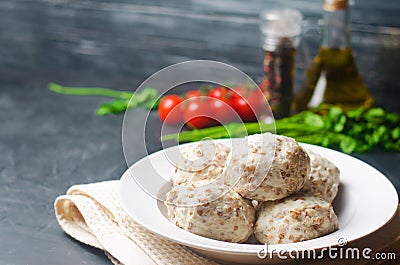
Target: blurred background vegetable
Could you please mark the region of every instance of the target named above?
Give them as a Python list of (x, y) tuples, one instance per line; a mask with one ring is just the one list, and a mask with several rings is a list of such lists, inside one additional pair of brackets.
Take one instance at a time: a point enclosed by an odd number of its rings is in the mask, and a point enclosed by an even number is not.
[[(374, 149), (393, 150), (400, 151), (400, 115), (386, 112), (381, 108), (357, 108), (346, 111), (337, 106), (329, 105), (321, 105), (316, 108), (304, 111), (289, 117), (278, 120), (271, 124), (254, 122), (257, 112), (261, 111), (263, 107), (260, 100), (261, 96), (255, 91), (247, 91), (240, 87), (230, 90), (223, 87), (217, 87), (190, 91), (181, 96), (173, 94), (160, 97), (156, 88), (146, 88), (138, 93), (101, 88), (66, 87), (53, 83), (49, 83), (49, 89), (60, 94), (86, 96), (104, 96), (114, 98), (111, 102), (101, 104), (96, 111), (96, 115), (104, 115), (112, 113), (121, 113), (128, 109), (140, 107), (146, 109), (158, 109), (158, 114), (161, 121), (169, 125), (186, 124), (194, 130), (183, 131), (178, 134), (164, 135), (161, 140), (174, 140), (180, 142), (186, 142), (199, 141), (206, 137), (216, 139), (234, 137), (243, 137), (251, 134), (267, 132), (273, 132), (295, 138), (297, 141), (326, 147), (337, 148), (346, 153), (356, 152), (361, 153)], [(228, 109), (230, 106), (245, 123), (240, 123), (234, 120)], [(210, 116), (219, 119), (224, 125), (218, 125)], [(170, 112), (174, 109), (174, 113)]]
[(107, 88), (98, 88), (76, 87), (66, 87), (52, 82), (48, 84), (48, 89), (52, 91), (60, 94), (82, 96), (101, 96), (110, 97), (114, 99), (110, 102), (101, 104), (97, 109), (95, 114), (100, 115), (114, 114), (121, 113), (129, 109), (140, 107), (147, 109), (156, 109), (158, 105), (159, 97), (157, 89), (153, 88), (146, 88), (142, 91), (137, 93), (127, 91), (123, 91), (115, 90)]
[(326, 147), (337, 148), (346, 153), (350, 153), (355, 152), (360, 153), (375, 149), (393, 150), (400, 151), (400, 115), (393, 113), (387, 113), (381, 108), (372, 108), (368, 110), (361, 108), (345, 111), (338, 107), (327, 105), (321, 105), (320, 107), (305, 111), (299, 113), (290, 117), (278, 120), (271, 124), (263, 123), (231, 123), (227, 125), (189, 131), (184, 131), (178, 134), (173, 134), (162, 136), (162, 141), (175, 140), (179, 142), (187, 142), (198, 141), (206, 137), (214, 138), (212, 139), (235, 137), (243, 137), (251, 134), (269, 132), (273, 132), (295, 138), (299, 142), (314, 144)]

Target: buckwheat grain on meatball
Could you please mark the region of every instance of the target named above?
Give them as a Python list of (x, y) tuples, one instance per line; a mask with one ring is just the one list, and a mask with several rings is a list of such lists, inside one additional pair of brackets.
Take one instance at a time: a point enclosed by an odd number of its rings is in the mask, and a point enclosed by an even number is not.
[(258, 211), (257, 215), (257, 219), (254, 230), (255, 237), (263, 244), (278, 244), (298, 242), (308, 240), (319, 237), (332, 232), (338, 229), (338, 219), (330, 203), (318, 197), (298, 194), (281, 200), (270, 202), (264, 202)]
[[(252, 233), (255, 219), (255, 211), (250, 201), (244, 199), (237, 193), (231, 190), (227, 191), (224, 195), (211, 202), (207, 200), (208, 196), (207, 191), (196, 193), (196, 188), (201, 187), (202, 184), (207, 184), (207, 180), (193, 183), (185, 183), (180, 186), (175, 186), (167, 194), (166, 204), (170, 221), (177, 226), (192, 233), (213, 239), (230, 242), (245, 242)], [(186, 192), (179, 189), (183, 186), (193, 190), (193, 192)], [(218, 188), (221, 193), (231, 188), (221, 186)], [(199, 203), (195, 205), (192, 205), (193, 199)], [(209, 191), (210, 193), (215, 192), (219, 190)]]

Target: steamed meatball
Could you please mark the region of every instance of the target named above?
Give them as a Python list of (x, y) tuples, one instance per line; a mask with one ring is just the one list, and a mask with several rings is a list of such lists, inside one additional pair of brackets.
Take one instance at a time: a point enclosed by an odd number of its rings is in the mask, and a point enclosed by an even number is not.
[[(252, 233), (255, 219), (255, 211), (250, 201), (244, 199), (238, 194), (226, 186), (220, 185), (218, 189), (222, 193), (226, 193), (214, 201), (207, 201), (208, 191), (197, 192), (197, 188), (201, 187), (204, 181), (200, 181), (195, 183), (185, 183), (180, 186), (174, 186), (171, 191), (167, 193), (167, 198), (166, 203), (170, 220), (174, 224), (179, 227), (192, 233), (209, 238), (229, 242), (245, 242)], [(191, 189), (187, 192), (179, 190), (183, 187)], [(200, 202), (194, 206), (193, 202)]]
[(197, 143), (191, 144), (182, 150), (182, 158), (176, 163), (174, 172), (172, 178), (173, 185), (179, 185), (188, 182), (196, 182), (202, 180), (214, 180), (220, 177), (225, 172), (227, 160), (230, 150), (231, 149), (219, 143), (215, 144), (211, 141), (205, 141)]
[(311, 160), (311, 170), (309, 176), (306, 181), (303, 188), (302, 188), (301, 192), (319, 197), (331, 203), (336, 196), (338, 192), (340, 171), (333, 163), (326, 158), (310, 150), (307, 150)]
[(255, 236), (262, 244), (278, 244), (298, 242), (313, 239), (330, 233), (338, 229), (338, 219), (330, 203), (320, 198), (313, 196), (309, 196), (301, 194), (297, 194), (290, 197), (278, 201), (270, 202), (264, 202), (259, 209), (254, 231)]
[[(245, 198), (263, 201), (275, 200), (286, 197), (297, 192), (303, 187), (310, 170), (310, 159), (306, 151), (292, 138), (265, 133), (253, 135), (247, 137), (248, 144), (247, 153), (239, 152), (231, 155), (232, 161), (226, 172), (226, 176), (229, 180), (230, 184), (234, 185), (234, 189)], [(241, 175), (237, 182), (238, 174)]]

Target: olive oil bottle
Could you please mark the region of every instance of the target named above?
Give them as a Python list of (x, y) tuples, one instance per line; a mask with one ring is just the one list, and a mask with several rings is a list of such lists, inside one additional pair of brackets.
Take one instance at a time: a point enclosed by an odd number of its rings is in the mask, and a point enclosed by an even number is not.
[(323, 40), (318, 54), (310, 66), (305, 73), (306, 78), (305, 82), (299, 91), (295, 96), (293, 110), (297, 112), (320, 105), (321, 103), (334, 104), (346, 109), (362, 106), (368, 108), (372, 106), (374, 100), (368, 88), (358, 72), (350, 45), (350, 31), (348, 17), (348, 4), (347, 0), (325, 0), (324, 11), (324, 19), (325, 23), (324, 27)]

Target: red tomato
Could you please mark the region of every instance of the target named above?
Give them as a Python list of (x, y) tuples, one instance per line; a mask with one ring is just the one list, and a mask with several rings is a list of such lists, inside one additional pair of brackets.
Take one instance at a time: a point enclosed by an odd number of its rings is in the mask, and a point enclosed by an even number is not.
[(261, 91), (257, 90), (250, 91), (244, 88), (241, 87), (234, 89), (235, 92), (232, 99), (232, 105), (236, 112), (241, 117), (243, 121), (248, 122), (257, 120), (257, 116), (264, 110), (266, 101)]
[(160, 120), (167, 124), (171, 125), (175, 125), (181, 122), (182, 122), (182, 113), (179, 107), (175, 107), (182, 102), (182, 98), (176, 95), (171, 94), (171, 95), (164, 96), (159, 103), (158, 108), (158, 113)]
[(224, 87), (219, 86), (221, 87), (217, 87), (209, 91), (208, 96), (214, 98), (221, 100), (228, 103), (229, 102), (232, 95), (233, 94), (232, 91)]
[(247, 98), (248, 101), (252, 108), (256, 114), (257, 115), (261, 114), (265, 109), (266, 107), (266, 99), (263, 93), (258, 89), (257, 90), (253, 90)]
[(209, 117), (209, 108), (205, 99), (205, 98), (201, 97), (203, 98), (194, 98), (190, 99), (185, 102), (186, 105), (184, 109), (183, 116), (184, 120), (188, 126), (192, 127), (193, 128), (204, 128), (210, 126), (214, 124), (214, 120)]
[(242, 86), (238, 86), (233, 89), (233, 93), (232, 97), (235, 98), (239, 97), (246, 98), (250, 93), (249, 89), (246, 89), (246, 88)]
[(235, 97), (233, 100), (233, 107), (237, 113), (242, 119), (243, 121), (248, 122), (252, 121), (256, 121), (256, 117), (250, 106), (244, 98), (240, 97)]
[(209, 109), (210, 115), (214, 120), (222, 124), (226, 124), (233, 121), (233, 120), (235, 116), (235, 110), (226, 102), (217, 98), (209, 97), (207, 100), (207, 105)]
[(202, 96), (203, 95), (199, 92), (201, 91), (195, 90), (191, 90), (189, 91), (185, 94), (185, 98), (188, 99), (190, 98)]

